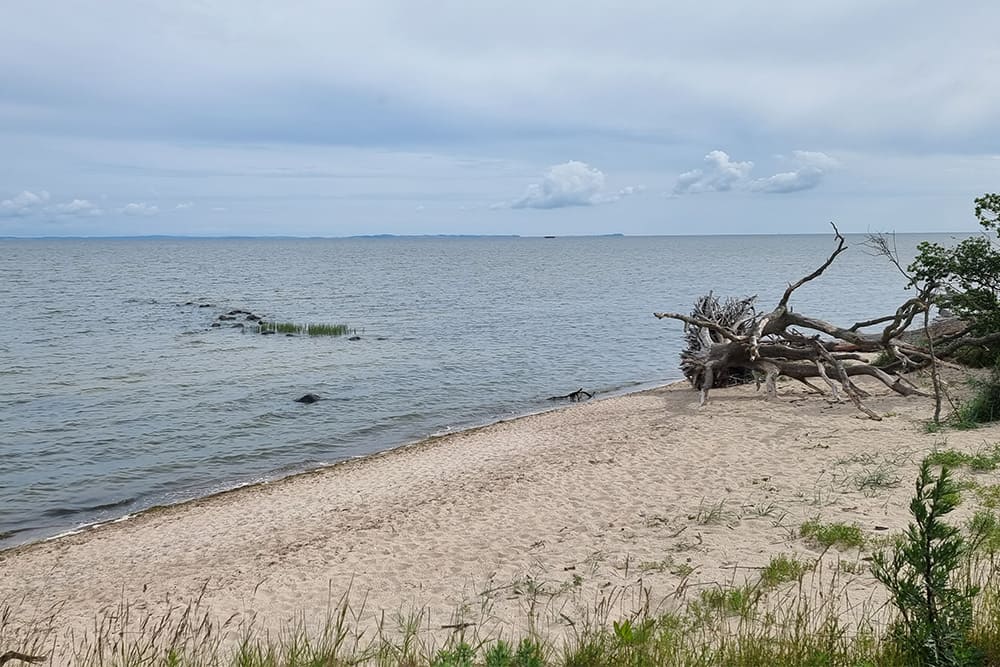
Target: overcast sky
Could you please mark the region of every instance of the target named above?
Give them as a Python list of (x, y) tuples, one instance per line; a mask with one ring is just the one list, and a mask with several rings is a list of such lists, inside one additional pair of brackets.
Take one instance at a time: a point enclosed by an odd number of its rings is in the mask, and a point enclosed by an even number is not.
[(190, 234), (331, 236), (384, 233), (563, 234), (826, 233), (830, 219), (848, 231), (972, 231), (972, 198), (1000, 187), (1000, 2), (929, 3), (861, 1), (725, 2), (486, 0), (349, 0), (266, 2), (247, 0), (0, 0), (0, 236)]

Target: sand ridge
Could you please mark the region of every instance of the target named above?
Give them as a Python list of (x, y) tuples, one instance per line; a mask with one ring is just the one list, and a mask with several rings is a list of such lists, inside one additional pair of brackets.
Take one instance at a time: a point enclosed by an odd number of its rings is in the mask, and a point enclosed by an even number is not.
[[(522, 626), (528, 607), (544, 600), (544, 622), (556, 627), (593, 609), (596, 601), (616, 590), (619, 612), (641, 604), (666, 610), (698, 587), (748, 579), (776, 553), (857, 561), (864, 555), (855, 550), (823, 552), (798, 536), (798, 526), (811, 517), (856, 523), (871, 538), (904, 528), (917, 462), (935, 445), (972, 451), (1000, 441), (1000, 427), (928, 435), (922, 425), (932, 408), (929, 399), (897, 397), (873, 385), (869, 405), (886, 419), (871, 422), (852, 407), (783, 383), (777, 400), (768, 401), (750, 385), (716, 391), (706, 407), (685, 384), (595, 401), (432, 439), (414, 446), (152, 512), (64, 538), (0, 552), (0, 602), (13, 606), (16, 618), (42, 617), (55, 608), (60, 631), (93, 629), (95, 615), (110, 613), (126, 600), (135, 611), (159, 614), (197, 598), (220, 619), (235, 615), (278, 627), (301, 614), (321, 619), (344, 591), (363, 601), (370, 623), (384, 611), (422, 607), (433, 625), (466, 619), (508, 630)], [(877, 589), (869, 575), (852, 581), (855, 599), (871, 595)], [(894, 485), (863, 488), (863, 479), (875, 469)], [(978, 476), (984, 484), (1000, 481), (988, 474)]]

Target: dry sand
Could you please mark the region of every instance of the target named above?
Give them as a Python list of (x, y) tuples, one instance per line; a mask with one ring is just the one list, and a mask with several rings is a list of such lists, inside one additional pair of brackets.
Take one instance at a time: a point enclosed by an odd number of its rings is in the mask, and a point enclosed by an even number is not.
[[(686, 384), (585, 403), (447, 436), (274, 483), (249, 487), (174, 507), (152, 510), (125, 521), (55, 540), (0, 552), (0, 603), (13, 607), (15, 623), (56, 614), (57, 635), (93, 629), (95, 617), (128, 602), (133, 614), (162, 614), (202, 595), (202, 605), (223, 620), (233, 614), (275, 627), (302, 614), (320, 620), (348, 588), (357, 609), (366, 597), (362, 624), (373, 622), (378, 612), (423, 609), (430, 627), (462, 620), (505, 631), (523, 627), (533, 606), (539, 621), (558, 633), (605, 597), (613, 616), (643, 603), (666, 610), (700, 586), (751, 581), (773, 555), (784, 553), (815, 560), (821, 551), (798, 536), (798, 527), (809, 518), (857, 523), (870, 538), (903, 529), (917, 463), (935, 444), (973, 451), (1000, 441), (1000, 427), (927, 434), (922, 426), (933, 406), (928, 398), (900, 398), (872, 385), (869, 405), (886, 418), (881, 423), (866, 419), (850, 405), (805, 392), (797, 385), (782, 383), (777, 400), (768, 401), (751, 386), (716, 391), (705, 408)], [(846, 584), (854, 604), (878, 589), (870, 575), (860, 574)], [(865, 553), (832, 549), (821, 555), (834, 571), (837, 558), (856, 565)], [(1000, 481), (993, 473), (976, 476), (982, 484)], [(899, 484), (863, 489), (865, 480)]]

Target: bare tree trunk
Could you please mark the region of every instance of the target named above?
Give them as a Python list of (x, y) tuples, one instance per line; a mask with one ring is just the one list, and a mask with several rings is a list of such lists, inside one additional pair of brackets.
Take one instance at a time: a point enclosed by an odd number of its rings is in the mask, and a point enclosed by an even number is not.
[[(734, 383), (756, 380), (759, 388), (761, 375), (769, 398), (776, 394), (777, 376), (793, 378), (822, 393), (809, 379), (820, 378), (830, 389), (835, 399), (839, 399), (838, 389), (842, 390), (857, 408), (873, 420), (882, 418), (861, 401), (868, 394), (853, 381), (859, 375), (871, 376), (901, 396), (929, 396), (897, 372), (873, 366), (865, 355), (883, 352), (903, 370), (931, 367), (937, 406), (936, 419), (940, 412), (942, 385), (938, 371), (938, 359), (929, 336), (927, 348), (902, 337), (917, 317), (923, 314), (925, 331), (929, 326), (928, 312), (935, 286), (928, 285), (918, 289), (918, 295), (904, 302), (893, 314), (858, 322), (849, 327), (842, 327), (792, 310), (789, 304), (794, 291), (806, 283), (819, 278), (847, 247), (845, 239), (834, 225), (836, 247), (818, 268), (787, 287), (776, 307), (768, 313), (756, 313), (755, 298), (719, 300), (711, 293), (697, 301), (691, 314), (656, 312), (655, 317), (683, 321), (688, 348), (680, 354), (682, 370), (695, 389), (700, 391), (702, 404), (707, 403), (711, 389)], [(881, 325), (879, 333), (865, 333), (861, 329)], [(961, 337), (948, 341), (949, 348), (961, 344)], [(903, 270), (897, 259), (890, 255), (897, 267)]]

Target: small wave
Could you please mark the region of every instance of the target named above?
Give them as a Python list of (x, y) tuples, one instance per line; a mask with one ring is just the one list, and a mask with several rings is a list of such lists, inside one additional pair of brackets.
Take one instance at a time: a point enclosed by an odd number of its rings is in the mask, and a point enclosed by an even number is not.
[(137, 501), (137, 498), (127, 498), (122, 500), (88, 506), (74, 507), (76, 508), (58, 507), (45, 510), (41, 515), (52, 518), (59, 518), (87, 512), (94, 512), (110, 510), (130, 505)]

